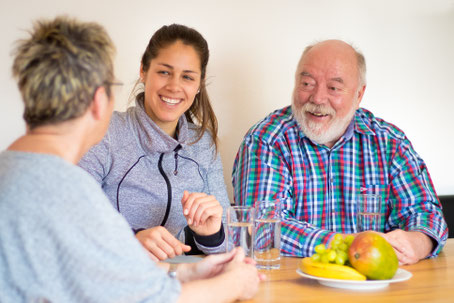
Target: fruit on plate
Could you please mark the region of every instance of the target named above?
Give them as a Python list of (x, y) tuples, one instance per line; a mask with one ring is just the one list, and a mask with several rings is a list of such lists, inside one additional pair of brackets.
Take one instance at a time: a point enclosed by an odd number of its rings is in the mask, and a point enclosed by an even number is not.
[(354, 238), (352, 235), (349, 235), (344, 238), (342, 234), (335, 234), (330, 244), (330, 247), (328, 248), (323, 244), (319, 244), (315, 246), (315, 253), (311, 257), (313, 261), (317, 262), (338, 264), (339, 265), (346, 265), (348, 260), (348, 249)]
[(364, 232), (357, 235), (349, 247), (348, 256), (350, 264), (359, 272), (365, 275), (369, 279), (378, 280), (391, 279), (395, 274), (398, 268), (398, 259), (393, 248), (380, 234), (373, 232)]
[(322, 263), (314, 260), (310, 257), (304, 257), (299, 264), (299, 266), (301, 271), (307, 274), (319, 277), (336, 279), (349, 280), (366, 280), (366, 276), (362, 274), (353, 268), (348, 266), (329, 263)]

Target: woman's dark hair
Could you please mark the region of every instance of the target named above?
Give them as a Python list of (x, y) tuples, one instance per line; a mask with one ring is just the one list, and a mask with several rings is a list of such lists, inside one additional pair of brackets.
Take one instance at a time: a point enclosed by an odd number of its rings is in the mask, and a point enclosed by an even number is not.
[[(151, 61), (159, 55), (159, 51), (180, 40), (183, 44), (192, 46), (198, 55), (200, 60), (201, 76), (200, 91), (198, 92), (192, 105), (185, 113), (187, 120), (199, 126), (196, 139), (193, 143), (195, 143), (201, 139), (205, 131), (209, 130), (217, 150), (217, 136), (218, 126), (217, 119), (211, 106), (206, 88), (206, 84), (205, 79), (207, 66), (209, 58), (209, 51), (207, 42), (199, 32), (186, 26), (177, 24), (163, 26), (153, 34), (145, 51), (141, 59), (142, 69), (144, 72), (148, 71)], [(144, 92), (141, 92), (135, 97), (140, 100), (144, 100)]]

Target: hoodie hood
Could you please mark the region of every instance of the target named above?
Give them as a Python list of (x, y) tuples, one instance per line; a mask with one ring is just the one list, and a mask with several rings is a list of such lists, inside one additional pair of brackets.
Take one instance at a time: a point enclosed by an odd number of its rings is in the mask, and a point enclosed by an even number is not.
[(128, 109), (128, 111), (132, 111), (136, 119), (131, 119), (132, 125), (137, 138), (144, 151), (149, 154), (154, 152), (165, 153), (172, 151), (179, 145), (181, 145), (183, 149), (187, 145), (188, 137), (188, 123), (184, 114), (179, 119), (177, 126), (177, 130), (178, 138), (176, 139), (171, 137), (162, 130), (145, 112), (143, 100), (136, 100), (136, 106)]

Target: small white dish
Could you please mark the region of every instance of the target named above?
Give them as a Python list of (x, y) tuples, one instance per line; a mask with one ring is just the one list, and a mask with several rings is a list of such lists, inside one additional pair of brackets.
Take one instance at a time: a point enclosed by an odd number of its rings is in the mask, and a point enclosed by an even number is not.
[(393, 278), (388, 280), (369, 280), (363, 281), (351, 280), (333, 279), (318, 277), (303, 273), (300, 269), (296, 270), (298, 274), (306, 278), (317, 280), (320, 284), (331, 287), (338, 288), (353, 290), (374, 290), (383, 288), (388, 287), (389, 283), (393, 283), (405, 281), (411, 278), (412, 274), (408, 271), (399, 268)]

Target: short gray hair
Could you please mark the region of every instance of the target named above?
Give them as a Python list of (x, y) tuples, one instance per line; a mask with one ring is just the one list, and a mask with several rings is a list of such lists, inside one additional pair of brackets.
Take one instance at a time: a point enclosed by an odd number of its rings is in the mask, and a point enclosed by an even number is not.
[(113, 59), (115, 48), (109, 36), (100, 24), (82, 22), (63, 16), (51, 20), (41, 20), (36, 22), (29, 38), (17, 42), (17, 46), (14, 52), (15, 57), (12, 68), (12, 72), (17, 81), (25, 107), (23, 116), (25, 121), (30, 129), (40, 126), (62, 122), (82, 116), (90, 105), (97, 87), (105, 86), (107, 94), (110, 95), (110, 83), (114, 80)]

